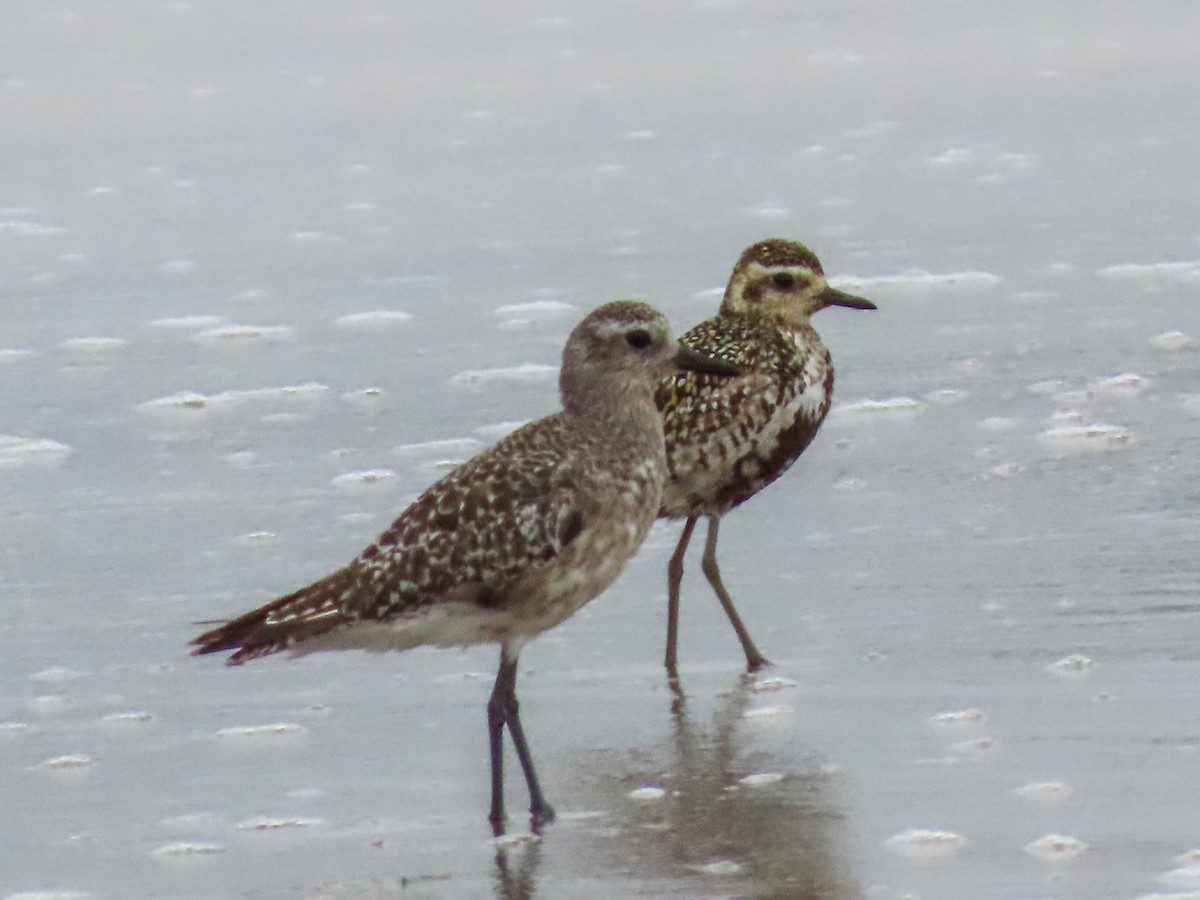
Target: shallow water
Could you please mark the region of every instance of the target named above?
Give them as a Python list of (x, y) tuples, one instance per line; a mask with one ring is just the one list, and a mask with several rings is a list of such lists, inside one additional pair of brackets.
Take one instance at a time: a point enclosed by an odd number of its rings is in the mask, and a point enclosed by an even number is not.
[[(1195, 34), (1200, 12), (1179, 4), (866, 4), (792, 7), (757, 3), (455, 5), (428, 11), (368, 1), (346, 4), (14, 4), (0, 40), (0, 593), (0, 897), (422, 897), (1185, 898), (1200, 890), (1199, 645), (1200, 347)], [(546, 789), (561, 816), (542, 839), (493, 844), (487, 827), (485, 710), (494, 650), (267, 660), (235, 670), (185, 656), (198, 622), (247, 609), (345, 562), (447, 466), (555, 405), (554, 368), (565, 333), (588, 308), (617, 295), (649, 298), (681, 329), (714, 312), (727, 271), (745, 244), (775, 234), (808, 241), (837, 282), (877, 300), (878, 313), (824, 312), (816, 321), (838, 364), (837, 410), (794, 472), (724, 522), (724, 576), (772, 669), (745, 681), (736, 642), (697, 570), (684, 583), (681, 704), (662, 676), (666, 563), (680, 526), (662, 525), (609, 593), (524, 651), (519, 695)], [(509, 807), (522, 808), (522, 784), (512, 775)]]

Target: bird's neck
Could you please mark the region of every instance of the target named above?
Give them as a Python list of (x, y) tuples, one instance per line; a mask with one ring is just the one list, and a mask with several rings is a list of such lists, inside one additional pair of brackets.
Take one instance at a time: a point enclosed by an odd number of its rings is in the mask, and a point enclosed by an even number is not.
[(662, 423), (654, 401), (653, 385), (627, 379), (604, 379), (593, 381), (585, 385), (576, 385), (563, 392), (564, 412), (588, 428), (598, 428), (614, 436), (614, 440), (630, 440), (661, 433)]

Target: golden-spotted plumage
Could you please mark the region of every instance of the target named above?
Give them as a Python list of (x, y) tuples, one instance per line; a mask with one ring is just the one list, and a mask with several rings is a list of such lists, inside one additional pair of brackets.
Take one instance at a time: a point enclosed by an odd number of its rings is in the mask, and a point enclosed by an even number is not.
[(664, 419), (668, 472), (659, 516), (688, 520), (669, 567), (669, 599), (666, 665), (673, 677), (676, 673), (679, 590), (686, 548), (699, 517), (708, 517), (708, 535), (702, 566), (737, 632), (751, 670), (767, 663), (748, 634), (720, 578), (715, 551), (720, 517), (777, 479), (795, 462), (812, 440), (830, 408), (835, 374), (829, 353), (809, 321), (812, 314), (830, 305), (861, 309), (875, 309), (871, 302), (829, 287), (817, 257), (800, 243), (776, 239), (759, 242), (746, 249), (733, 271), (718, 315), (697, 325), (680, 338), (681, 344), (737, 365), (742, 370), (739, 377), (721, 380), (694, 373), (678, 373), (663, 380), (655, 399)]
[(811, 329), (799, 336), (781, 331), (768, 322), (746, 317), (726, 316), (713, 318), (693, 328), (679, 340), (687, 345), (739, 365), (743, 374), (725, 384), (701, 375), (669, 378), (661, 385), (656, 399), (664, 415), (664, 428), (668, 445), (668, 486), (664, 491), (662, 515), (679, 518), (695, 515), (721, 515), (752, 496), (784, 472), (807, 446), (827, 412), (834, 374), (829, 355)]
[(233, 649), (230, 665), (289, 648), (296, 654), (333, 649), (402, 650), (423, 644), (445, 646), (500, 642), (501, 665), (488, 709), (492, 767), (492, 824), (498, 832), (503, 829), (502, 730), (508, 728), (527, 780), (535, 829), (554, 815), (539, 789), (517, 712), (515, 685), (518, 653), (525, 642), (568, 617), (610, 585), (644, 539), (658, 511), (666, 471), (665, 444), (653, 393), (664, 374), (689, 368), (732, 376), (738, 369), (681, 347), (672, 339), (665, 318), (643, 303), (617, 302), (598, 308), (576, 327), (564, 348), (560, 382), (564, 411), (526, 425), (435, 483), (352, 562), (317, 582), (202, 634), (192, 642), (199, 654)]

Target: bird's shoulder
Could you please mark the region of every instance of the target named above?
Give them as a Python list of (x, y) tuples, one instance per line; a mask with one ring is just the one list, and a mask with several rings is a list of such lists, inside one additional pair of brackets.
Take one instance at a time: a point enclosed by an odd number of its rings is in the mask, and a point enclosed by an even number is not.
[(389, 593), (398, 593), (398, 602), (420, 603), (462, 593), (465, 586), (472, 585), (497, 593), (530, 566), (552, 559), (572, 542), (585, 525), (585, 492), (579, 490), (584, 468), (576, 453), (568, 446), (560, 427), (541, 419), (514, 432), (488, 450), (458, 467), (422, 493), (354, 562), (367, 578), (386, 586)]
[(802, 379), (808, 359), (813, 351), (806, 340), (798, 341), (795, 334), (759, 318), (722, 314), (703, 321), (680, 337), (680, 343), (706, 354), (733, 363), (742, 370), (739, 376), (720, 378), (696, 372), (681, 372), (670, 375), (661, 382), (656, 393), (656, 403), (668, 420), (740, 406), (749, 399), (787, 394), (795, 383)]

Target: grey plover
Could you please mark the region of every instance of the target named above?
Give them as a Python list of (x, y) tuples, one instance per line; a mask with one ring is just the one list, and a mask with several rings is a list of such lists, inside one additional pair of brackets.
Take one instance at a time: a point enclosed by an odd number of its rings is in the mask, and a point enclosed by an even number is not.
[(750, 672), (768, 663), (747, 631), (722, 581), (716, 555), (720, 517), (780, 477), (796, 460), (811, 442), (830, 408), (835, 373), (829, 352), (810, 323), (811, 315), (829, 306), (875, 310), (873, 302), (829, 287), (818, 257), (799, 242), (771, 238), (749, 246), (735, 265), (718, 314), (689, 330), (680, 339), (681, 344), (730, 362), (743, 370), (739, 377), (720, 380), (693, 373), (676, 373), (665, 378), (657, 393), (667, 439), (668, 469), (660, 516), (686, 519), (682, 534), (668, 565), (668, 627), (665, 662), (670, 677), (677, 678), (677, 645), (680, 587), (685, 552), (700, 516), (709, 520), (701, 568), (717, 595), (741, 643)]
[(497, 834), (503, 833), (503, 729), (507, 727), (528, 786), (532, 826), (537, 829), (554, 816), (541, 791), (519, 716), (515, 689), (519, 651), (528, 640), (563, 621), (609, 586), (641, 544), (658, 512), (666, 469), (665, 442), (653, 394), (664, 375), (682, 369), (722, 376), (736, 375), (738, 368), (677, 344), (663, 315), (643, 303), (619, 301), (598, 308), (577, 324), (564, 347), (559, 380), (563, 411), (522, 427), (432, 485), (349, 564), (308, 586), (210, 630), (192, 641), (195, 655), (232, 649), (231, 666), (286, 649), (297, 655), (330, 649), (403, 650), (420, 645), (449, 646), (500, 643), (500, 667), (487, 708), (491, 763), (491, 823)]

